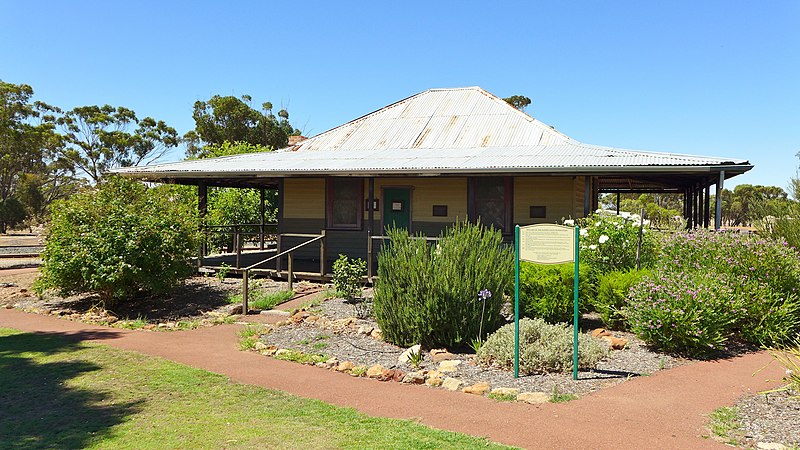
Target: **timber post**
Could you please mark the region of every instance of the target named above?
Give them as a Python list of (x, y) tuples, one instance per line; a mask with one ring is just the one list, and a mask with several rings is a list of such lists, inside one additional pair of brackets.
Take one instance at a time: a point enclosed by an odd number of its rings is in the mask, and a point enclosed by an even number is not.
[(241, 252), (242, 248), (241, 243), (241, 238), (240, 231), (237, 225), (234, 229), (234, 246), (236, 254), (235, 262), (235, 266), (238, 270), (241, 267), (240, 262)]
[(293, 290), (293, 256), (292, 252), (287, 253), (288, 261), (288, 272), (287, 276), (288, 286), (288, 290)]
[(249, 269), (244, 269), (242, 276), (242, 314), (247, 315), (249, 308), (249, 288), (248, 283), (249, 285)]
[[(281, 244), (282, 238), (280, 233), (276, 237), (276, 254), (280, 254), (281, 250)], [(276, 259), (276, 271), (278, 276), (280, 275), (281, 269), (281, 258), (279, 257), (277, 258)]]
[(326, 259), (326, 230), (322, 229), (321, 232), (322, 239), (320, 241), (320, 276), (324, 277), (325, 273)]
[(372, 232), (368, 230), (367, 254), (367, 279), (372, 283), (373, 271), (373, 245)]

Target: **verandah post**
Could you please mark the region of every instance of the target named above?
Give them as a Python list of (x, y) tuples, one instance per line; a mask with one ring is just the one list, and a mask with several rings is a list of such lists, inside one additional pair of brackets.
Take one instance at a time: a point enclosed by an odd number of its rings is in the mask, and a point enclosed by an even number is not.
[(575, 244), (574, 253), (574, 288), (573, 301), (574, 305), (573, 332), (573, 379), (578, 380), (578, 365), (579, 361), (578, 352), (578, 341), (579, 303), (579, 241), (580, 235), (578, 226), (575, 226), (575, 235), (574, 240)]
[(514, 310), (515, 324), (514, 347), (514, 377), (519, 378), (519, 294), (520, 272), (520, 242), (520, 229), (519, 225), (515, 225), (515, 236), (514, 240), (515, 244), (515, 293)]

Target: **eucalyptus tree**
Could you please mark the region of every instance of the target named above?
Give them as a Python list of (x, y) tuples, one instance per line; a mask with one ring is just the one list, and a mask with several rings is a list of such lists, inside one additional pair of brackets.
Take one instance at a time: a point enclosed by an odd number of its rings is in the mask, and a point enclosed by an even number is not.
[(113, 168), (148, 164), (161, 158), (169, 149), (178, 145), (180, 140), (176, 130), (165, 123), (149, 117), (138, 119), (134, 111), (121, 106), (115, 107), (108, 105), (100, 106), (92, 105), (77, 107), (65, 113), (57, 121), (63, 133), (64, 145), (60, 155), (75, 166), (76, 170), (84, 173), (94, 182), (99, 182), (104, 173)]

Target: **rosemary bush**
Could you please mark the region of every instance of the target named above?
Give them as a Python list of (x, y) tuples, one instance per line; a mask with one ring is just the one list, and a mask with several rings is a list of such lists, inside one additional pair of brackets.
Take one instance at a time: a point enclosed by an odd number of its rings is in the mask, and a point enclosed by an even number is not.
[[(387, 341), (404, 346), (421, 343), (427, 346), (464, 347), (482, 331), (488, 333), (497, 329), (501, 320), (500, 310), (503, 302), (503, 294), (513, 277), (513, 252), (503, 243), (500, 231), (460, 221), (444, 232), (437, 244), (431, 245), (422, 239), (416, 239), (405, 230), (387, 229), (391, 241), (378, 256), (378, 278), (375, 283), (374, 314)], [(495, 294), (485, 300), (479, 300), (478, 293), (486, 288)], [(481, 315), (484, 304), (483, 323), (481, 328)]]

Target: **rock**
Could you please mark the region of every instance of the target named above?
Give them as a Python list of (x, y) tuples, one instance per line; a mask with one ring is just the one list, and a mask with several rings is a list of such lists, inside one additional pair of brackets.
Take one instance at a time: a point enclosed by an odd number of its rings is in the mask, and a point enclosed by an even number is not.
[(441, 362), (437, 370), (440, 372), (445, 373), (455, 372), (462, 361), (460, 360), (447, 360)]
[(456, 391), (460, 389), (463, 384), (463, 382), (455, 378), (446, 377), (443, 381), (441, 386), (450, 391)]
[(354, 368), (354, 364), (352, 362), (348, 361), (343, 361), (338, 364), (336, 368), (336, 371), (341, 372), (346, 372), (351, 370)]
[(613, 336), (611, 332), (606, 329), (602, 328), (598, 328), (591, 331), (591, 335), (594, 337), (611, 336)]
[(275, 353), (274, 354), (276, 357), (291, 353), (292, 352), (288, 349), (282, 348), (281, 349), (277, 349)]
[(425, 377), (422, 373), (413, 371), (408, 373), (402, 378), (402, 383), (411, 384), (423, 384), (425, 381)]
[(757, 448), (763, 450), (785, 450), (789, 448), (784, 445), (785, 444), (770, 442), (758, 442), (757, 444)]
[(337, 365), (338, 365), (339, 361), (337, 358), (333, 357), (332, 357), (325, 361), (325, 363), (329, 368), (334, 367)]
[(151, 330), (155, 328), (157, 326), (154, 324), (147, 324), (142, 327), (142, 329), (147, 330)]
[(438, 377), (429, 377), (425, 382), (426, 385), (433, 387), (437, 387), (442, 386), (443, 382), (442, 378)]
[(314, 315), (311, 315), (304, 319), (305, 324), (306, 323), (316, 323), (319, 319), (319, 317)]
[(491, 385), (486, 382), (480, 382), (464, 388), (463, 387), (462, 392), (470, 394), (479, 395), (483, 395), (487, 393), (491, 389)]
[(382, 340), (383, 338), (382, 331), (378, 329), (373, 329), (371, 333), (370, 334), (371, 337), (378, 340)]
[(609, 347), (615, 350), (620, 350), (625, 348), (628, 344), (628, 340), (623, 338), (618, 338), (611, 336), (600, 336), (601, 339), (608, 343)]
[(288, 325), (290, 323), (287, 321), (279, 321), (275, 323), (276, 328), (277, 327), (280, 327)]
[(395, 370), (391, 369), (386, 369), (375, 379), (377, 379), (381, 381), (385, 381), (394, 380)]
[(5, 307), (7, 309), (13, 309), (13, 305), (11, 304), (6, 304)]
[(366, 370), (367, 370), (366, 366), (360, 365), (355, 367), (350, 371), (350, 375), (356, 377), (362, 377), (366, 376)]
[(292, 315), (290, 319), (292, 323), (299, 323), (303, 321), (305, 319), (311, 315), (308, 312), (304, 311), (299, 311)]
[(523, 402), (531, 404), (540, 404), (549, 402), (550, 398), (549, 394), (542, 392), (524, 392), (519, 394), (518, 393), (516, 400), (520, 402)]
[(457, 358), (457, 356), (449, 352), (445, 349), (434, 349), (430, 351), (432, 360), (436, 363), (447, 360), (452, 360)]
[(355, 319), (353, 318), (345, 318), (343, 319), (338, 319), (331, 321), (329, 326), (333, 331), (337, 332), (341, 332), (351, 325), (352, 325)]
[(371, 334), (374, 328), (372, 326), (366, 325), (361, 325), (357, 330), (357, 334), (369, 335)]
[(386, 370), (386, 368), (379, 364), (375, 364), (367, 369), (366, 374), (367, 378), (380, 378), (381, 374)]
[(260, 352), (267, 349), (269, 347), (264, 343), (259, 341), (255, 343), (253, 349), (259, 352)]
[(442, 373), (436, 370), (432, 370), (430, 371), (429, 371), (425, 374), (430, 378), (441, 378), (443, 377)]
[(286, 311), (273, 309), (271, 310), (263, 310), (259, 313), (262, 315), (269, 315), (274, 316), (289, 317), (290, 315), (288, 311)]
[(788, 448), (783, 444), (779, 443), (765, 442), (758, 442), (757, 445), (756, 445), (758, 449), (763, 450), (785, 450)]
[(399, 370), (394, 370), (393, 376), (392, 378), (394, 381), (401, 382), (405, 376), (405, 374), (403, 371)]
[(516, 397), (519, 393), (520, 389), (516, 388), (499, 387), (491, 390), (491, 393), (494, 394), (502, 396), (514, 396)]
[(243, 308), (241, 304), (233, 306), (229, 311), (229, 314), (233, 315), (242, 314)]
[(274, 356), (278, 350), (277, 346), (271, 345), (267, 346), (266, 347), (266, 348), (260, 351), (261, 354), (267, 356)]
[(421, 353), (421, 344), (417, 344), (405, 350), (398, 358), (398, 362), (401, 364), (407, 364), (410, 360), (412, 353)]

